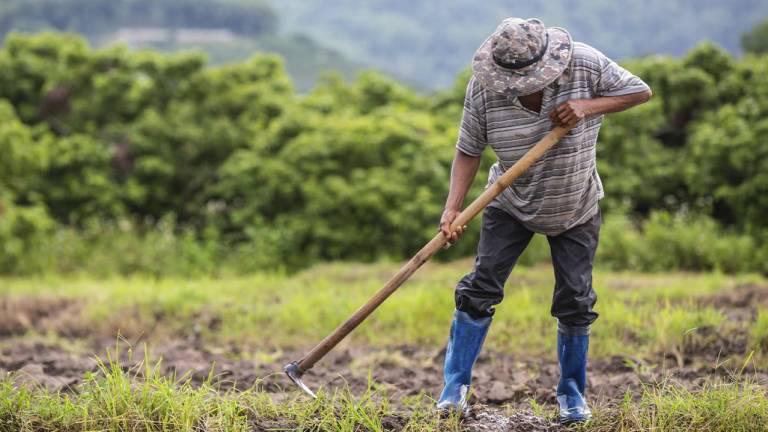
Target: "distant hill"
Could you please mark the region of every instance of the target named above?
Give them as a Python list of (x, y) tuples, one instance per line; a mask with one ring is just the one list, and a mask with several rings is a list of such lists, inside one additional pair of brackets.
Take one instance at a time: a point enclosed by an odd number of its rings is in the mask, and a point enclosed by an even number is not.
[(238, 34), (254, 36), (273, 33), (278, 25), (277, 16), (270, 6), (262, 0), (237, 1), (233, 0), (164, 0), (160, 1), (146, 0), (4, 0), (0, 5), (0, 33), (4, 34), (12, 30), (31, 32), (53, 28), (60, 30), (77, 32), (90, 37), (113, 32), (121, 27), (216, 28), (226, 28)]
[(458, 72), (469, 64), (473, 52), (501, 19), (508, 16), (541, 17), (548, 26), (564, 26), (578, 39), (594, 45), (612, 57), (624, 58), (656, 53), (680, 55), (701, 40), (711, 40), (735, 53), (739, 52), (739, 36), (768, 14), (768, 0), (581, 0), (486, 0), (482, 2), (469, 0), (270, 0), (273, 7), (279, 14), (285, 30), (306, 33), (325, 45), (333, 47), (355, 61), (375, 66), (423, 88), (440, 88), (450, 84)]
[(96, 47), (119, 41), (135, 48), (146, 47), (168, 51), (199, 49), (208, 53), (213, 65), (242, 60), (259, 51), (275, 52), (284, 56), (288, 70), (300, 90), (308, 90), (320, 75), (334, 69), (348, 78), (362, 68), (374, 68), (384, 71), (413, 86), (429, 90), (449, 87), (459, 72), (468, 66), (473, 52), (502, 19), (508, 16), (541, 17), (547, 25), (567, 27), (575, 38), (594, 45), (610, 56), (619, 59), (657, 53), (680, 55), (702, 40), (710, 40), (737, 54), (741, 35), (768, 15), (768, 0), (622, 0), (487, 0), (481, 3), (474, 0), (102, 0), (0, 0), (0, 37), (11, 31), (32, 32), (51, 29), (84, 33)]
[(0, 38), (11, 31), (34, 32), (45, 30), (69, 31), (85, 35), (95, 45), (100, 46), (116, 43), (123, 43), (134, 48), (151, 48), (169, 51), (197, 49), (207, 52), (213, 64), (242, 60), (259, 51), (277, 52), (285, 58), (287, 68), (299, 89), (305, 90), (312, 86), (319, 75), (329, 70), (336, 70), (347, 76), (360, 67), (345, 59), (341, 53), (323, 46), (307, 36), (295, 34), (278, 34), (279, 19), (274, 10), (263, 0), (5, 0), (0, 2)]

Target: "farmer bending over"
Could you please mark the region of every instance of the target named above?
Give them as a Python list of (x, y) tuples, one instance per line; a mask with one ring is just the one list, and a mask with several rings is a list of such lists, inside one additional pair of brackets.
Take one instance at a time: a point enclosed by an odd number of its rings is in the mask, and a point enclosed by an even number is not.
[(596, 143), (603, 114), (622, 111), (647, 101), (653, 93), (645, 83), (590, 46), (577, 42), (562, 28), (546, 28), (539, 19), (507, 18), (475, 53), (472, 77), (467, 87), (459, 136), (451, 173), (450, 190), (439, 226), (451, 245), (463, 233), (463, 228), (450, 232), (450, 225), (457, 216), (480, 164), (480, 155), (487, 145), (492, 148), (498, 159), (489, 172), (489, 185), (556, 125), (574, 126), (569, 133), (487, 207), (483, 214), (481, 234), (473, 270), (458, 282), (455, 292), (456, 309), (451, 327), (444, 368), (444, 387), (438, 402), (438, 409), (465, 409), (472, 370), (491, 322), (495, 306), (502, 301), (504, 285), (515, 263), (535, 233), (547, 235), (555, 276), (555, 285), (551, 313), (557, 320), (557, 350), (560, 367), (560, 378), (557, 390), (561, 423), (586, 421), (591, 415), (585, 399), (587, 353), (590, 327), (599, 315), (592, 310), (597, 300), (592, 285), (592, 271), (601, 222), (599, 200), (605, 195), (596, 167)]

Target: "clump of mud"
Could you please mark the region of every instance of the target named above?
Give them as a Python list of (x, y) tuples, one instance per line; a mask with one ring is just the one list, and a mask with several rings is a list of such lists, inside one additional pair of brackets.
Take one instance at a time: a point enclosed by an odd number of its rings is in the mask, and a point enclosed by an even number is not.
[(518, 410), (511, 414), (507, 414), (497, 409), (482, 407), (475, 407), (470, 413), (462, 422), (462, 427), (472, 431), (495, 432), (550, 432), (567, 430), (567, 429), (547, 419), (537, 416), (529, 410)]

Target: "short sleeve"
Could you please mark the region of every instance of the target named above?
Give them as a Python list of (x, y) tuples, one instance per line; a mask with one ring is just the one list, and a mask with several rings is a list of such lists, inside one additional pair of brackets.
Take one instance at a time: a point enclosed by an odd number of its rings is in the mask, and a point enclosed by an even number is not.
[(599, 96), (618, 96), (649, 91), (650, 89), (648, 85), (638, 77), (634, 75), (603, 54), (596, 50), (595, 51), (600, 69), (599, 75), (596, 80), (595, 93)]
[(487, 145), (485, 108), (482, 90), (474, 78), (471, 78), (467, 87), (464, 103), (463, 113), (456, 148), (467, 155), (474, 156), (480, 156)]

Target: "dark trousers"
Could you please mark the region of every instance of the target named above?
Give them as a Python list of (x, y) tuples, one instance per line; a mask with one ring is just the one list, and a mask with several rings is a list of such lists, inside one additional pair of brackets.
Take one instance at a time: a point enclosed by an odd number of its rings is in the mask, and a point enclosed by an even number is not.
[[(517, 260), (529, 243), (534, 233), (527, 229), (512, 216), (499, 209), (489, 207), (483, 212), (482, 229), (473, 271), (461, 279), (456, 288), (455, 295), (456, 308), (467, 313), (475, 319), (492, 316), (496, 305), (502, 302), (504, 285)], [(568, 327), (587, 327), (599, 317), (593, 310), (597, 297), (592, 287), (592, 273), (595, 254), (597, 247), (601, 222), (600, 211), (591, 219), (556, 236), (548, 236), (555, 277), (555, 283), (551, 314), (558, 319), (560, 325)]]

